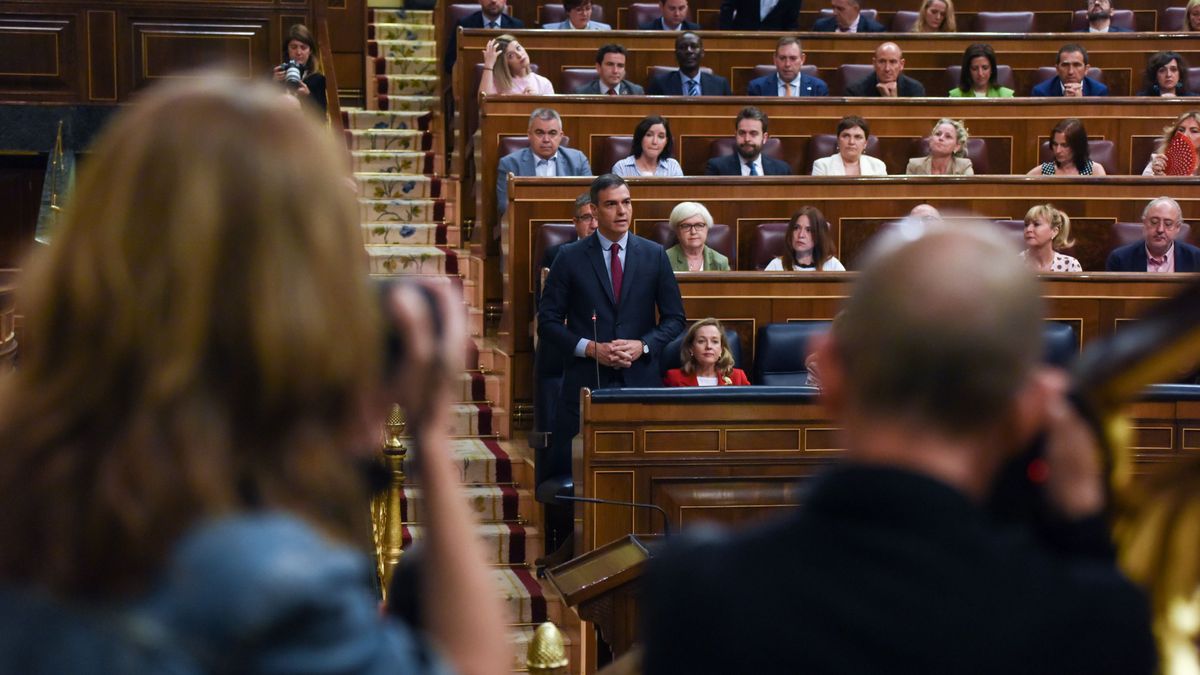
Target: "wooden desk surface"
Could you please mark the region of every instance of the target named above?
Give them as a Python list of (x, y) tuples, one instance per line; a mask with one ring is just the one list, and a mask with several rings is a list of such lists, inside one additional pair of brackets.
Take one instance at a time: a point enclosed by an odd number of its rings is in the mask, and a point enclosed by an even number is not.
[[(644, 233), (656, 222), (665, 220), (676, 203), (687, 200), (704, 202), (716, 220), (735, 230), (741, 255), (748, 256), (750, 240), (758, 223), (785, 220), (802, 204), (813, 204), (830, 218), (841, 254), (852, 268), (857, 254), (881, 225), (907, 213), (915, 203), (928, 202), (944, 210), (955, 209), (992, 218), (1021, 219), (1030, 206), (1050, 201), (1066, 211), (1077, 225), (1078, 247), (1105, 247), (1113, 221), (1138, 221), (1145, 202), (1164, 193), (1180, 199), (1186, 217), (1200, 214), (1200, 185), (1189, 179), (1154, 180), (1135, 178), (1080, 179), (1065, 181), (1018, 177), (932, 178), (761, 178), (750, 179), (706, 178), (670, 179), (631, 179), (635, 232)], [(514, 198), (500, 260), (503, 277), (503, 311), (498, 339), (512, 357), (512, 401), (532, 399), (532, 332), (535, 271), (531, 263), (536, 232), (545, 223), (568, 221), (574, 199), (591, 184), (587, 178), (514, 178), (509, 191)], [(832, 318), (853, 273), (772, 273), (748, 272), (678, 274), (688, 318), (716, 316), (742, 332), (743, 344), (752, 344), (753, 331), (767, 322)], [(1154, 299), (1169, 296), (1178, 286), (1177, 278), (1098, 273), (1045, 276), (1050, 318), (1072, 321), (1084, 341), (1113, 331), (1120, 321), (1135, 317)]]

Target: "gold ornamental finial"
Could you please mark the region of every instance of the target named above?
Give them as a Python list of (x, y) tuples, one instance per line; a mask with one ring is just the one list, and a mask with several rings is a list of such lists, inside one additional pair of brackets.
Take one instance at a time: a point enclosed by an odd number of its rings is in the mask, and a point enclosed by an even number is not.
[(385, 441), (384, 443), (385, 451), (392, 452), (400, 452), (402, 455), (405, 448), (402, 437), (406, 429), (406, 424), (403, 411), (399, 405), (394, 405), (389, 413), (385, 423)]
[(528, 645), (526, 658), (528, 672), (532, 675), (566, 675), (568, 663), (563, 636), (557, 627), (551, 622), (547, 621), (538, 626), (533, 637)]

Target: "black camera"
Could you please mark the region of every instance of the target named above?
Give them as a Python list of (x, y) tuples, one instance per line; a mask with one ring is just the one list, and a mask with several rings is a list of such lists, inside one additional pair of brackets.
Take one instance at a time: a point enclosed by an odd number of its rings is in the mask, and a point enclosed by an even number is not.
[(298, 89), (302, 83), (302, 78), (306, 66), (294, 60), (290, 60), (283, 63), (280, 67), (284, 72), (284, 82), (289, 88)]
[(433, 335), (440, 341), (443, 335), (442, 318), (437, 299), (430, 288), (420, 283), (402, 278), (375, 279), (376, 290), (382, 309), (384, 320), (383, 351), (384, 355), (384, 377), (392, 378), (396, 375), (405, 357), (406, 347), (395, 325), (391, 307), (391, 293), (395, 286), (406, 285), (418, 291), (418, 295), (427, 303)]

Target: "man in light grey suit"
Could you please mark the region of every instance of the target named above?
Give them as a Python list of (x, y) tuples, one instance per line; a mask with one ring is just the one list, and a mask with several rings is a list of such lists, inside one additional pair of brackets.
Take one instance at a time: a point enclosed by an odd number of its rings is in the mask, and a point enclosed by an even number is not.
[(592, 0), (564, 0), (563, 7), (567, 14), (567, 19), (560, 22), (544, 24), (542, 29), (561, 30), (612, 30), (610, 25), (605, 23), (591, 20), (593, 9)]
[(625, 79), (627, 51), (621, 44), (606, 44), (599, 48), (596, 55), (596, 65), (597, 79), (576, 89), (573, 93), (578, 94), (636, 95), (643, 95), (644, 91), (642, 87)]
[(561, 116), (552, 108), (537, 108), (530, 114), (528, 130), (529, 146), (509, 154), (499, 160), (497, 182), (497, 213), (502, 216), (507, 208), (507, 182), (508, 174), (519, 176), (592, 176), (592, 171), (587, 158), (581, 151), (559, 146), (563, 138)]

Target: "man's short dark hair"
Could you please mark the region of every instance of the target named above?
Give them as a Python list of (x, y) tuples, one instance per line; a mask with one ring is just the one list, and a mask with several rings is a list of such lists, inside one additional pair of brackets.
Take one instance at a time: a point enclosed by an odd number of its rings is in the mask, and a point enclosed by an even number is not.
[(768, 133), (769, 119), (767, 115), (755, 106), (747, 106), (740, 111), (735, 121), (735, 131), (742, 120), (747, 119), (757, 120), (761, 123), (763, 133)]
[(579, 212), (583, 207), (588, 206), (592, 203), (590, 193), (586, 192), (579, 195), (575, 200), (574, 204), (573, 219), (578, 216)]
[(600, 205), (599, 193), (603, 191), (618, 186), (627, 185), (623, 178), (615, 174), (608, 173), (599, 176), (594, 179), (589, 191), (589, 196), (592, 204), (599, 208)]
[(802, 44), (800, 39), (791, 35), (779, 38), (775, 50), (776, 52), (782, 47), (790, 45), (795, 45), (802, 50)]
[(596, 64), (601, 64), (603, 61), (606, 54), (613, 53), (619, 53), (627, 57), (627, 52), (626, 48), (619, 44), (613, 43), (602, 45), (597, 51), (595, 59)]
[(568, 12), (581, 6), (585, 4), (590, 4), (592, 0), (563, 0), (564, 11)]
[(1062, 46), (1057, 54), (1056, 61), (1056, 65), (1061, 62), (1063, 54), (1068, 53), (1079, 53), (1083, 56), (1083, 61), (1085, 65), (1089, 63), (1088, 53), (1085, 47), (1079, 44), (1072, 43)]

